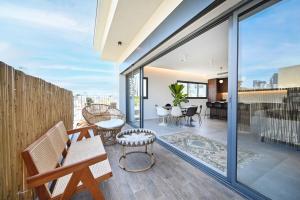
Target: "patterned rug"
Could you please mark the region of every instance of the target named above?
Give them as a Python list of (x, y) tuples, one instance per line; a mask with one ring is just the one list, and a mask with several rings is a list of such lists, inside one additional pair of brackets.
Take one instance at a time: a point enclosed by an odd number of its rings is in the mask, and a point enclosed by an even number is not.
[[(187, 132), (181, 132), (183, 133), (178, 133), (170, 135), (162, 136), (160, 138), (175, 146), (185, 152), (188, 153), (202, 161), (222, 171), (222, 172), (226, 172), (227, 168), (227, 146), (221, 143), (211, 139), (193, 133)], [(256, 153), (239, 149), (238, 152), (238, 167), (242, 167), (245, 164), (259, 157), (260, 156)]]

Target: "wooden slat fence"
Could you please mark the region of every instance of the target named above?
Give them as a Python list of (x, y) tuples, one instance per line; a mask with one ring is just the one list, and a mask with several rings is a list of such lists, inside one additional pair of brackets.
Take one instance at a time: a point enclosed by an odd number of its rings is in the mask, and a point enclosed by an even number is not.
[(43, 80), (32, 76), (27, 75), (20, 71), (16, 70), (0, 61), (0, 199), (32, 199), (33, 195), (31, 190), (27, 191), (25, 182), (26, 170), (20, 152), (60, 120), (62, 120), (68, 129), (72, 128), (73, 124), (73, 97), (72, 92), (54, 85)]

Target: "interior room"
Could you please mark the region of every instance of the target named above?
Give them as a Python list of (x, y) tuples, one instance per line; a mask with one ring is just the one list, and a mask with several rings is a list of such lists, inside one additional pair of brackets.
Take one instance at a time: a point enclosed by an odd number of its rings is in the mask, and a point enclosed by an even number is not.
[[(228, 21), (225, 21), (160, 58), (144, 67), (144, 127), (155, 130), (159, 138), (208, 167), (225, 176), (227, 172), (227, 117), (228, 83), (232, 77), (228, 77)], [(299, 70), (299, 66), (278, 68), (279, 77), (270, 72), (270, 79), (260, 82), (254, 78), (249, 86), (245, 84), (243, 77), (239, 73), (238, 88), (237, 116), (238, 124), (238, 144), (237, 165), (238, 181), (255, 189), (269, 196), (273, 187), (272, 195), (275, 199), (281, 195), (286, 196), (290, 194), (299, 195), (300, 173), (295, 167), (300, 165), (299, 146), (298, 140), (300, 132), (299, 120), (289, 115), (286, 119), (276, 117), (275, 108), (284, 107), (284, 112), (289, 112), (284, 104), (293, 96), (293, 109), (300, 110), (298, 99), (299, 92), (297, 80), (291, 77), (293, 73)], [(172, 113), (174, 105), (174, 98), (169, 86), (175, 82), (184, 86), (183, 93), (187, 93), (187, 101), (179, 104), (184, 117), (179, 117)], [(197, 107), (196, 112), (190, 117), (185, 114), (190, 107)], [(282, 138), (278, 139), (274, 135), (279, 135), (284, 129), (289, 140)], [(274, 188), (286, 188), (284, 193), (274, 193)], [(293, 85), (286, 85), (291, 81)], [(290, 197), (295, 200), (295, 195)], [(268, 123), (268, 127), (263, 125)]]
[[(221, 24), (153, 62), (144, 68), (144, 79), (147, 79), (146, 92), (144, 95), (144, 127), (155, 130), (159, 136), (185, 152), (192, 155), (196, 159), (223, 175), (226, 175), (227, 163), (227, 153), (226, 149), (227, 141), (227, 101), (228, 79), (227, 54), (228, 22), (226, 21)], [(184, 101), (175, 107), (180, 107), (179, 113), (174, 111), (174, 98), (169, 86), (176, 83), (184, 86), (182, 92), (187, 95), (187, 102)], [(185, 144), (184, 141), (190, 141)]]

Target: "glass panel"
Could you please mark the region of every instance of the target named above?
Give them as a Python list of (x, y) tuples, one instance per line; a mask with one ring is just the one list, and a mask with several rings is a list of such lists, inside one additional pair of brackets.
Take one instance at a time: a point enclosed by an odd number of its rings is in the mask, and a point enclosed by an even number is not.
[(143, 78), (143, 96), (144, 98), (148, 98), (148, 78)]
[(198, 88), (198, 84), (190, 83), (188, 85), (188, 96), (191, 97), (197, 97), (198, 96), (197, 92)]
[(184, 86), (183, 93), (188, 95), (188, 99), (190, 97), (194, 97), (194, 98), (198, 97), (205, 98), (207, 97), (207, 84), (198, 82), (200, 83), (185, 81), (176, 81), (179, 83)]
[(183, 94), (188, 94), (188, 84), (183, 82), (178, 82), (185, 87), (183, 89)]
[(204, 84), (199, 84), (198, 87), (198, 97), (207, 97), (207, 87), (206, 86), (208, 85)]
[[(151, 90), (151, 95), (143, 101), (144, 127), (156, 131), (158, 137), (164, 142), (170, 144), (184, 155), (203, 165), (221, 175), (226, 176), (227, 170), (227, 104), (228, 90), (227, 86), (228, 80), (227, 73), (228, 31), (228, 20), (202, 34), (192, 40), (144, 67), (144, 76), (149, 78), (149, 90)], [(169, 86), (177, 82), (185, 86), (182, 92), (174, 89), (170, 90)], [(213, 99), (201, 98), (196, 97), (207, 97), (207, 86), (209, 95)], [(221, 77), (224, 81), (222, 87), (218, 84)], [(188, 94), (190, 98), (184, 99), (182, 94)], [(182, 61), (182, 56), (185, 57)]]
[(127, 78), (128, 93), (127, 98), (127, 122), (131, 125), (138, 127), (140, 126), (140, 74), (139, 70), (136, 70), (128, 75)]
[[(285, 0), (267, 8), (242, 17), (239, 22), (238, 91), (238, 122), (237, 177), (238, 181), (250, 187), (268, 197), (274, 199), (300, 199), (300, 153), (299, 149), (300, 141), (300, 34), (300, 2), (297, 0)], [(248, 159), (247, 163), (244, 159)]]

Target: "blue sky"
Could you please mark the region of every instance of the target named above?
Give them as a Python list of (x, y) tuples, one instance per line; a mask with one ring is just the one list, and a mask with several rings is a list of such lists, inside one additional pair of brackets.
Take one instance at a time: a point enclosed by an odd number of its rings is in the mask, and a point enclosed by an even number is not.
[(284, 0), (264, 10), (263, 11), (241, 21), (239, 25), (240, 36), (239, 41), (240, 59), (239, 78), (244, 80), (243, 87), (252, 87), (253, 80), (264, 80), (268, 82), (273, 73), (278, 72), (279, 68), (300, 64), (300, 5), (299, 0)]
[[(37, 76), (62, 87), (72, 90), (74, 94), (109, 95), (116, 92), (116, 73), (112, 63), (101, 61), (99, 53), (93, 49), (93, 41), (94, 23), (96, 12), (96, 0), (90, 0), (86, 1), (80, 0), (0, 0), (0, 60), (31, 75)], [(300, 16), (299, 12), (300, 8), (299, 0), (286, 0), (240, 22), (240, 59), (239, 78), (244, 80), (243, 86), (251, 87), (253, 80), (264, 80), (269, 81), (270, 77), (282, 67), (300, 64)]]
[(28, 74), (40, 77), (57, 85), (71, 90), (76, 94), (104, 95), (113, 93), (115, 89), (116, 75), (114, 65), (109, 62), (100, 61), (100, 54), (93, 49), (93, 38), (96, 9), (97, 0), (90, 0), (86, 1), (78, 0), (28, 0), (24, 1), (20, 0), (0, 0), (0, 60)]

